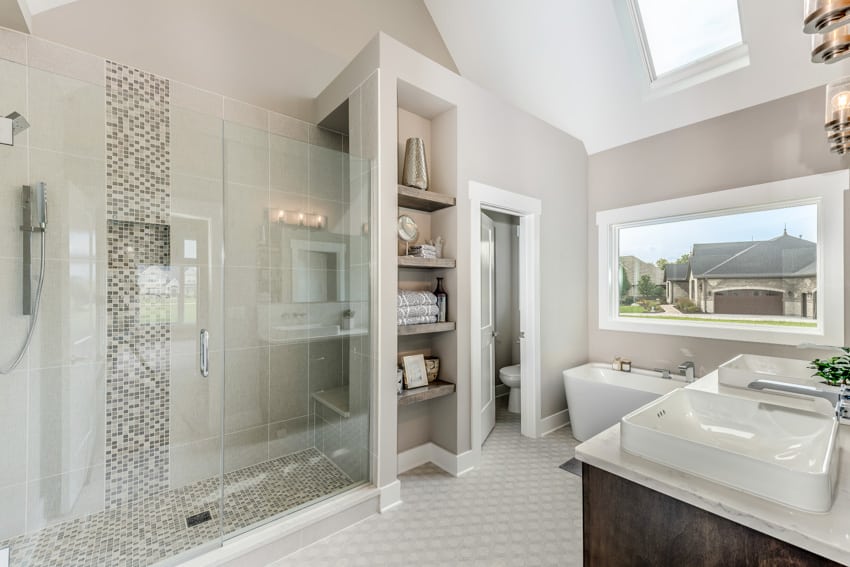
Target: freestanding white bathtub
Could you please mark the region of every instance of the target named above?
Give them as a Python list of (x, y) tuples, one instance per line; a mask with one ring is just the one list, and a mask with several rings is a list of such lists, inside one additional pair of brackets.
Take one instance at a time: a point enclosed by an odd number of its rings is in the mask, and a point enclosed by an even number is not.
[(573, 436), (580, 441), (585, 441), (618, 422), (625, 415), (669, 392), (686, 385), (685, 381), (678, 376), (668, 379), (661, 378), (661, 373), (647, 370), (633, 368), (631, 372), (614, 371), (608, 363), (590, 363), (563, 371), (568, 408)]

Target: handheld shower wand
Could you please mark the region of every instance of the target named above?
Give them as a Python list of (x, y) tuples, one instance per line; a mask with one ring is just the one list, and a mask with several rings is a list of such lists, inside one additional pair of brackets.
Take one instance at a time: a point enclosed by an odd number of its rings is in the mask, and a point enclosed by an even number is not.
[[(12, 363), (5, 367), (0, 369), (0, 374), (7, 374), (13, 371), (21, 362), (30, 344), (37, 321), (42, 294), (45, 275), (45, 257), (46, 253), (45, 240), (47, 224), (47, 191), (45, 183), (39, 183), (33, 186), (22, 186), (22, 223), (20, 228), (22, 232), (23, 269), (22, 274), (23, 303), (22, 314), (30, 316), (28, 331), (23, 345), (17, 356)], [(32, 284), (31, 269), (32, 253), (31, 238), (32, 234), (39, 234), (41, 244), (40, 267), (34, 302), (32, 296)]]

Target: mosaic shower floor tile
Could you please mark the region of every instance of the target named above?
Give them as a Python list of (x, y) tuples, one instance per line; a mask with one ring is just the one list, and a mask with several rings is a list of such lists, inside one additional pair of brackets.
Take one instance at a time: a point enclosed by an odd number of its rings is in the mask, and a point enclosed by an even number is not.
[[(221, 496), (219, 480), (215, 478), (139, 500), (89, 516), (54, 525), (37, 532), (0, 542), (0, 548), (11, 547), (10, 567), (139, 566), (149, 565), (220, 538)], [(228, 535), (286, 511), (350, 486), (352, 481), (316, 449), (312, 448), (225, 474), (223, 534)], [(210, 520), (188, 527), (186, 518), (208, 512)]]

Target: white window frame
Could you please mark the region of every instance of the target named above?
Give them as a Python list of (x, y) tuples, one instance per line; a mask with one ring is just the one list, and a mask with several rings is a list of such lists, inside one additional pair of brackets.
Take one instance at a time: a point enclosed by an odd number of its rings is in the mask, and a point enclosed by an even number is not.
[(681, 67), (660, 75), (656, 74), (643, 23), (636, 0), (615, 0), (621, 22), (628, 20), (634, 36), (634, 42), (641, 55), (641, 60), (647, 75), (649, 89), (644, 97), (652, 98), (673, 93), (716, 78), (748, 66), (750, 62), (748, 46), (745, 37), (739, 7), (739, 26), (741, 26), (741, 43), (703, 57)]
[[(848, 187), (848, 171), (842, 170), (827, 173), (610, 210), (597, 212), (598, 237), (599, 329), (790, 345), (812, 342), (844, 346), (844, 192)], [(814, 328), (778, 327), (774, 328), (757, 325), (640, 319), (619, 316), (619, 230), (627, 227), (713, 216), (749, 210), (762, 210), (812, 203), (818, 204), (817, 265), (818, 320)]]

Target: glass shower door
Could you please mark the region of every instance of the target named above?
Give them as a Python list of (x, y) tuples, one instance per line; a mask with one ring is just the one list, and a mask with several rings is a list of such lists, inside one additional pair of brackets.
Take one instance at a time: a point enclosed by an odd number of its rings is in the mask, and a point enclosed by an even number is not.
[[(87, 76), (106, 77), (101, 83), (0, 60), (0, 114), (18, 111), (30, 124), (29, 129), (16, 136), (14, 146), (0, 146), (0, 323), (4, 330), (0, 366), (6, 365), (23, 342), (30, 319), (22, 310), (24, 264), (22, 238), (33, 239), (32, 284), (38, 280), (41, 252), (37, 238), (21, 232), (21, 186), (44, 182), (47, 188), (45, 280), (34, 338), (20, 365), (0, 380), (0, 558), (8, 550), (10, 565), (149, 565), (220, 545), (222, 348), (221, 309), (221, 232), (222, 226), (221, 119), (204, 117), (169, 103), (167, 80), (110, 62)], [(202, 327), (211, 331), (210, 374), (202, 377), (199, 371), (199, 334)], [(209, 155), (198, 156), (199, 145), (209, 149)]]
[(223, 530), (228, 537), (343, 491), (368, 479), (369, 383), (369, 196), (371, 173), (368, 163), (347, 153), (347, 137), (276, 114), (268, 123), (285, 125), (288, 136), (227, 121), (224, 126), (225, 216), (225, 356), (224, 469)]

